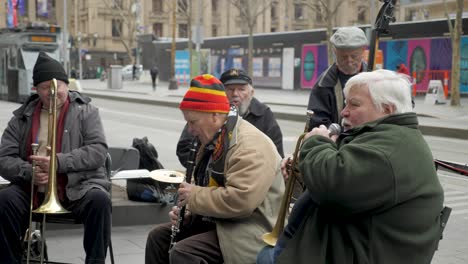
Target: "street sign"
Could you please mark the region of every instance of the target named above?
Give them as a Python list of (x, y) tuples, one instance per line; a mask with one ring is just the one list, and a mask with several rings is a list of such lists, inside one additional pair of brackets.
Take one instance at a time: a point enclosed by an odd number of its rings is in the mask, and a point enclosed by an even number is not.
[(441, 80), (430, 80), (428, 87), (427, 93), (426, 94), (424, 103), (427, 104), (444, 104), (447, 102), (446, 101)]

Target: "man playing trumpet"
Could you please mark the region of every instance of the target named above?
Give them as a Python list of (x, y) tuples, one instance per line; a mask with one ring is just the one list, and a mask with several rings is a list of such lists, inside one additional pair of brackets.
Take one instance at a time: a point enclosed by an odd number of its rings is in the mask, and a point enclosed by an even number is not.
[(266, 248), (261, 251), (258, 258), (257, 264), (284, 263), (430, 263), (442, 231), (441, 216), (443, 201), (443, 191), (435, 170), (432, 154), (419, 129), (417, 116), (412, 110), (410, 83), (407, 76), (386, 70), (360, 73), (350, 78), (346, 84), (344, 91), (346, 106), (341, 112), (345, 132), (340, 135), (331, 137), (326, 127), (322, 125), (308, 133), (300, 152), (299, 168), (304, 180), (307, 190), (296, 203), (289, 218), (289, 222), (274, 248)]
[[(22, 106), (13, 112), (13, 116), (2, 135), (0, 149), (0, 175), (11, 182), (10, 186), (0, 191), (0, 263), (20, 263), (22, 250), (21, 239), (27, 229), (31, 200), (35, 208), (41, 204), (45, 194), (37, 190), (48, 183), (50, 158), (47, 154), (48, 136), (48, 110), (51, 105), (50, 101), (51, 91), (51, 81), (54, 77), (57, 81), (57, 107), (56, 156), (57, 192), (61, 204), (84, 222), (84, 247), (86, 254), (86, 263), (104, 263), (110, 238), (111, 213), (110, 182), (107, 178), (104, 166), (107, 152), (107, 145), (98, 109), (90, 104), (91, 99), (77, 92), (68, 90), (68, 76), (60, 63), (41, 51), (38, 57), (33, 72), (33, 80), (38, 94), (31, 95)], [(39, 145), (39, 155), (32, 155), (32, 142)], [(33, 197), (31, 199), (31, 184), (32, 178), (35, 184)], [(34, 178), (31, 162), (36, 164)]]
[(211, 75), (205, 74), (194, 78), (180, 105), (190, 133), (197, 138), (201, 144), (194, 172), (195, 184), (181, 183), (178, 192), (179, 196), (178, 207), (187, 206), (185, 220), (179, 234), (180, 239), (169, 252), (171, 236), (171, 226), (176, 224), (178, 213), (177, 206), (169, 213), (172, 223), (158, 225), (148, 235), (145, 260), (149, 263), (255, 263), (256, 255), (263, 245), (260, 235), (271, 230), (279, 210), (279, 206), (284, 190), (284, 182), (280, 172), (281, 158), (273, 142), (264, 134), (248, 122), (240, 118), (235, 107), (230, 107), (223, 85), (218, 79)]

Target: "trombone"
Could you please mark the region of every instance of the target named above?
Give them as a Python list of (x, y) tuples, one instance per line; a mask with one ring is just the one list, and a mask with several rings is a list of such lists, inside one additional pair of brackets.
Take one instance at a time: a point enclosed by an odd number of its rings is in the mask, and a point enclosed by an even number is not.
[[(30, 256), (32, 233), (32, 213), (38, 213), (43, 214), (42, 223), (43, 231), (45, 228), (45, 222), (46, 214), (59, 214), (70, 213), (60, 203), (57, 193), (57, 172), (56, 150), (57, 116), (57, 82), (55, 78), (50, 81), (50, 103), (48, 111), (48, 142), (50, 158), (49, 169), (48, 184), (45, 199), (41, 206), (35, 210), (33, 210), (34, 189), (34, 177), (36, 172), (34, 160), (32, 166), (31, 191), (30, 205), (29, 228), (27, 234), (28, 240), (27, 263), (30, 264)], [(41, 249), (41, 264), (44, 260), (44, 235), (42, 234)], [(38, 145), (35, 143), (32, 144), (33, 155), (37, 153)]]
[(307, 120), (305, 126), (304, 131), (299, 137), (296, 144), (295, 150), (293, 154), (292, 159), (288, 162), (287, 166), (289, 178), (288, 178), (284, 195), (281, 202), (280, 209), (277, 220), (273, 229), (270, 233), (266, 233), (262, 235), (262, 238), (265, 243), (271, 246), (275, 246), (279, 236), (283, 231), (286, 217), (291, 199), (293, 194), (295, 182), (300, 176), (297, 168), (298, 166), (298, 159), (299, 151), (303, 143), (304, 136), (308, 133), (309, 127), (310, 119), (314, 113), (312, 110), (307, 110), (306, 114), (307, 116)]

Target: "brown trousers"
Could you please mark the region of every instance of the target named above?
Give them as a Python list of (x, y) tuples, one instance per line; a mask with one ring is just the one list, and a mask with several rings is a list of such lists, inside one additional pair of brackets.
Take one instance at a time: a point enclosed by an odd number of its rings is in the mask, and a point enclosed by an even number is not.
[(171, 223), (158, 224), (149, 234), (147, 240), (145, 252), (145, 264), (165, 264), (167, 263), (178, 264), (188, 263), (195, 264), (214, 264), (223, 263), (223, 259), (218, 240), (215, 224), (211, 223), (208, 224), (201, 221), (196, 221), (188, 227), (183, 229), (178, 237), (184, 238), (177, 242), (170, 252), (168, 253), (171, 239)]

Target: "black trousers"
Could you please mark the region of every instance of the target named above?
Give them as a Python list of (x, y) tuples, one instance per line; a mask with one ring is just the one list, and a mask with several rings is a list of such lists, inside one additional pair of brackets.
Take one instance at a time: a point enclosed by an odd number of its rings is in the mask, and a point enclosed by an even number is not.
[(171, 223), (158, 224), (149, 234), (147, 240), (145, 252), (145, 264), (163, 264), (167, 263), (176, 264), (188, 263), (195, 264), (218, 264), (223, 263), (223, 257), (220, 248), (215, 226), (213, 223), (207, 224), (198, 221), (181, 231), (180, 235), (183, 239), (177, 242), (170, 252), (168, 253), (171, 239)]
[[(94, 188), (89, 191), (79, 200), (67, 203), (64, 207), (82, 220), (84, 227), (84, 237), (83, 242), (86, 255), (86, 263), (105, 263), (106, 254), (110, 239), (111, 221), (111, 201), (109, 195), (100, 189)], [(22, 190), (20, 186), (16, 185), (12, 185), (4, 189), (0, 190), (0, 263), (21, 263), (22, 243), (21, 239), (24, 235), (29, 223), (30, 198), (30, 194)]]

